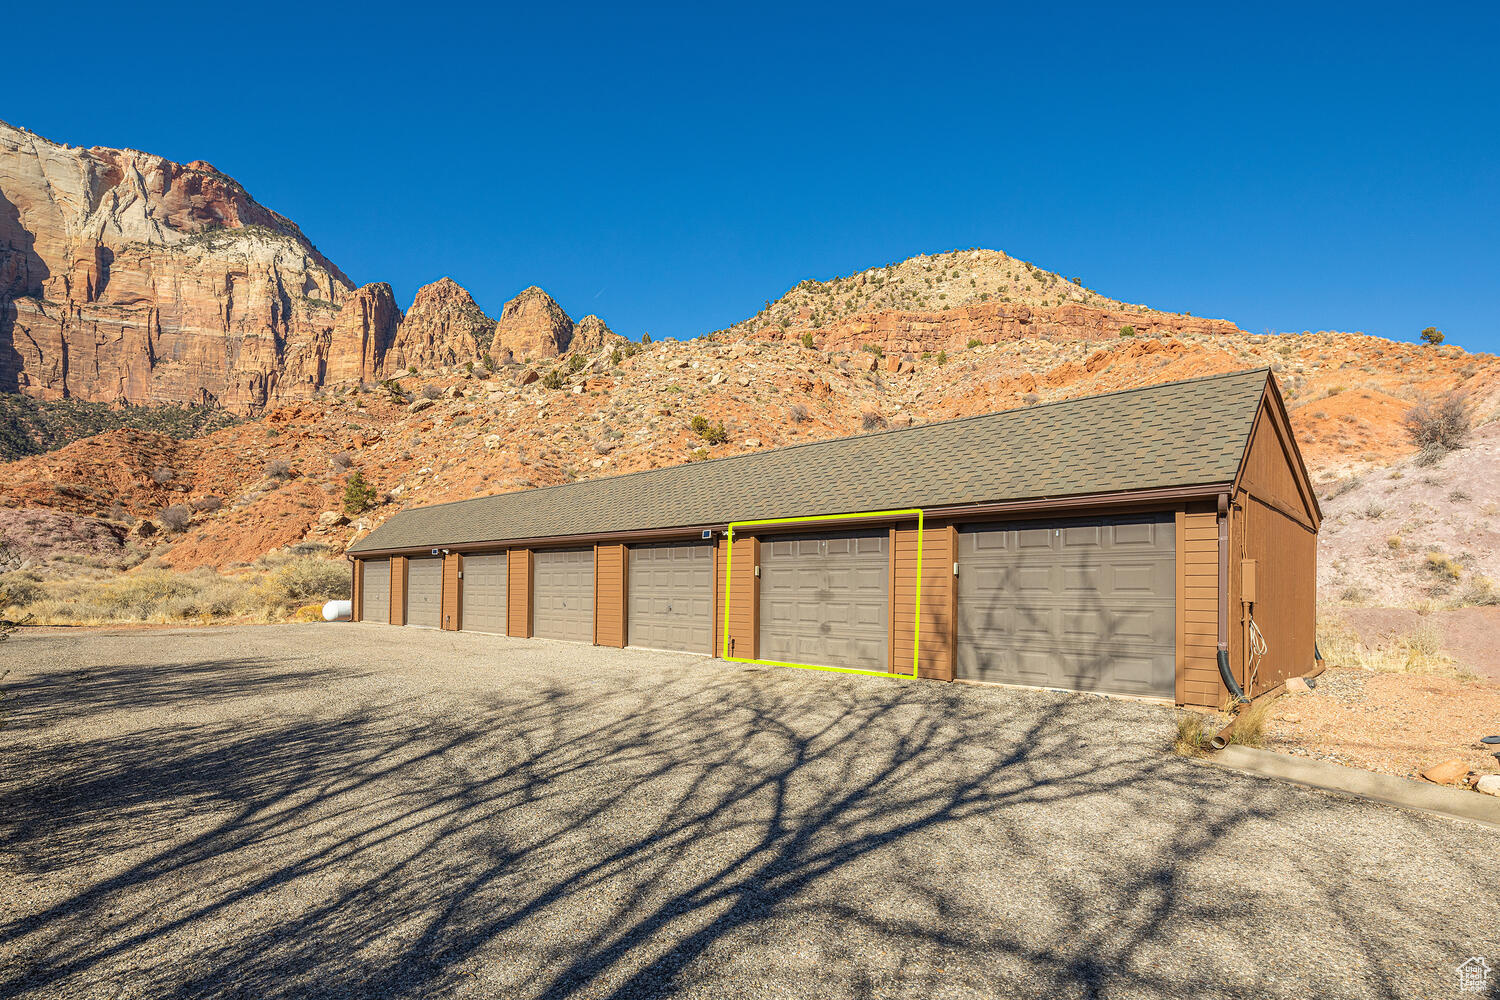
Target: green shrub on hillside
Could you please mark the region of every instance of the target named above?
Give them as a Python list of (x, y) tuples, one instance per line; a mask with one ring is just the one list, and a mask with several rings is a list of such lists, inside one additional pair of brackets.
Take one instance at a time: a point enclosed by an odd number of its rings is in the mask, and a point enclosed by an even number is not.
[(350, 516), (358, 516), (374, 506), (376, 499), (376, 492), (374, 487), (366, 481), (359, 470), (355, 470), (347, 480), (343, 501), (344, 512)]
[(710, 444), (721, 444), (728, 440), (728, 434), (722, 423), (713, 423), (703, 416), (694, 416), (690, 422), (690, 428), (695, 434)]

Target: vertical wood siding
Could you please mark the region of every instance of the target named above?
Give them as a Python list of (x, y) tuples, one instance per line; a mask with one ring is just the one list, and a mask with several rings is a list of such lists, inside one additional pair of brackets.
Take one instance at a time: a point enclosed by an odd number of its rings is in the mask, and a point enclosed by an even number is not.
[(510, 636), (528, 638), (532, 637), (531, 614), (531, 600), (532, 554), (530, 549), (510, 549), (507, 562), (507, 611), (508, 625), (507, 632)]
[(352, 593), (351, 622), (363, 622), (363, 561), (357, 559), (350, 562), (353, 576)]
[(626, 601), (627, 572), (626, 545), (610, 543), (595, 545), (595, 571), (594, 603), (595, 617), (594, 642), (599, 645), (623, 648), (627, 642)]
[(1239, 482), (1240, 488), (1287, 515), (1298, 523), (1310, 528), (1315, 526), (1310, 499), (1311, 488), (1297, 470), (1297, 463), (1293, 457), (1289, 428), (1284, 427), (1272, 406), (1263, 406), (1255, 424)]
[(1183, 656), (1178, 679), (1178, 700), (1184, 704), (1212, 707), (1220, 707), (1226, 694), (1219, 676), (1217, 662), (1218, 600), (1218, 531), (1216, 510), (1209, 508), (1187, 510), (1183, 516), (1179, 544), (1180, 560), (1183, 570), (1178, 611), (1180, 642)]
[[(1292, 677), (1307, 673), (1315, 663), (1317, 533), (1287, 514), (1255, 497), (1242, 494), (1235, 515), (1238, 530), (1232, 540), (1230, 622), (1232, 656), (1241, 684), (1252, 697)], [(1249, 624), (1252, 616), (1264, 637), (1268, 651), (1251, 673), (1249, 658)], [(1242, 559), (1256, 561), (1256, 603), (1247, 605), (1243, 602)]]
[(390, 559), (391, 572), (390, 625), (406, 625), (407, 557), (395, 556)]
[[(732, 643), (731, 655), (750, 659), (758, 658), (759, 608), (759, 581), (754, 572), (759, 560), (759, 538), (737, 536), (734, 542), (732, 566), (733, 580), (729, 590), (729, 638)], [(724, 622), (726, 571), (729, 550), (727, 540), (721, 539), (717, 545), (715, 655), (724, 656)]]
[(460, 576), (462, 565), (462, 556), (458, 554), (449, 554), (444, 557), (442, 572), (441, 611), (441, 627), (445, 630), (460, 630), (462, 626), (461, 619), (461, 593), (462, 583)]
[[(955, 592), (953, 573), (955, 529), (948, 525), (935, 525), (929, 522), (923, 538), (918, 676), (949, 681), (953, 678), (953, 600)], [(892, 671), (908, 675), (911, 671), (917, 572), (917, 529), (915, 524), (897, 526), (892, 551)]]

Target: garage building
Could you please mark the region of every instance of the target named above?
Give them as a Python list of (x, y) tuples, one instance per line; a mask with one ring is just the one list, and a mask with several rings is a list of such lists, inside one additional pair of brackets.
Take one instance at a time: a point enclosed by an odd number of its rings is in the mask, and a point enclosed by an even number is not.
[[(353, 546), (356, 620), (910, 674), (918, 575), (916, 518), (902, 514), (850, 521), (841, 514), (916, 509), (924, 511), (919, 674), (926, 678), (1039, 686), (1216, 706), (1225, 700), (1229, 681), (1253, 695), (1313, 666), (1317, 537), (1321, 515), (1274, 379), (1265, 369), (1160, 385), (895, 430), (402, 511)], [(812, 520), (734, 529), (731, 584), (726, 595), (730, 523), (792, 517)], [(1264, 636), (1265, 653), (1253, 656), (1255, 633)]]

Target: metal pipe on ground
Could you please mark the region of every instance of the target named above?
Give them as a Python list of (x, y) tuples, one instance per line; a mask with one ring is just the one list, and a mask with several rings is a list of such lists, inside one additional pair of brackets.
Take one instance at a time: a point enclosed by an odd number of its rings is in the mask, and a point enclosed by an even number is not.
[[(1279, 684), (1256, 697), (1240, 704), (1234, 718), (1208, 741), (1214, 750), (1220, 750), (1229, 745), (1231, 735), (1236, 727), (1245, 717), (1248, 712), (1258, 705), (1263, 704), (1283, 695), (1286, 689), (1286, 681)], [(1310, 681), (1322, 674), (1326, 668), (1320, 661), (1313, 669), (1300, 677), (1305, 681)]]

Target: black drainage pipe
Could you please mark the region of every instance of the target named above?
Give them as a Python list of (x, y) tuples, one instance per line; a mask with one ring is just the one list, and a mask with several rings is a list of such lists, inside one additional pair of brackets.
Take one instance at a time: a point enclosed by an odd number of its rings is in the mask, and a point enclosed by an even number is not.
[(1236, 704), (1248, 704), (1250, 700), (1245, 695), (1243, 691), (1233, 676), (1230, 669), (1228, 651), (1220, 648), (1217, 652), (1217, 662), (1222, 681)]

